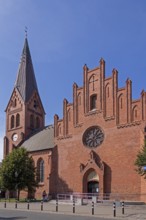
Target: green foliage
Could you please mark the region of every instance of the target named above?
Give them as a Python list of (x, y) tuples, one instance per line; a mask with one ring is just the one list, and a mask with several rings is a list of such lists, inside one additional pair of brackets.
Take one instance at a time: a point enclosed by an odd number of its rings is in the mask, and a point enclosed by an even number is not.
[(26, 149), (22, 148), (19, 148), (15, 149), (8, 155), (6, 157), (2, 162), (2, 167), (1, 165), (0, 173), (1, 183), (5, 190), (18, 190), (18, 195), (21, 190), (27, 190), (30, 192), (31, 192), (36, 189), (34, 188), (37, 186), (36, 177), (36, 171), (34, 165), (34, 163), (32, 157), (29, 157), (27, 152)]
[(142, 176), (144, 176), (145, 180), (146, 178), (146, 170), (144, 170), (144, 166), (146, 166), (146, 146), (142, 146), (144, 147), (139, 152), (136, 159), (135, 164), (137, 167), (136, 171)]

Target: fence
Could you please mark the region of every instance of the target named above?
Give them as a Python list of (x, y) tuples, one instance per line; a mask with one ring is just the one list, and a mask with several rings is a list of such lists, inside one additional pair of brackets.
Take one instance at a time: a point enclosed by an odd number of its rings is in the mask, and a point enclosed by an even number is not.
[[(67, 193), (69, 194), (58, 194), (57, 197), (58, 201), (63, 202), (72, 203), (73, 199), (74, 199), (76, 203), (83, 204), (87, 204), (92, 203), (92, 200), (95, 203), (103, 203), (108, 202), (121, 201), (126, 200), (128, 202), (132, 202), (139, 203), (146, 202), (146, 194), (129, 194), (111, 193), (71, 193), (73, 194)], [(143, 201), (141, 200), (143, 197)]]

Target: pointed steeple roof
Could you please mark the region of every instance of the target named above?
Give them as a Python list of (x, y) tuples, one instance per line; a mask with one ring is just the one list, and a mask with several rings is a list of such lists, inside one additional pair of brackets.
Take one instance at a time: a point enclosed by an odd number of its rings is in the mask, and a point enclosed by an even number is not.
[(15, 86), (19, 92), (21, 96), (25, 103), (26, 102), (27, 102), (35, 90), (36, 91), (38, 92), (37, 84), (36, 81), (34, 71), (29, 48), (27, 37), (25, 39), (24, 47), (22, 53), (21, 59), (19, 67), (16, 81)]

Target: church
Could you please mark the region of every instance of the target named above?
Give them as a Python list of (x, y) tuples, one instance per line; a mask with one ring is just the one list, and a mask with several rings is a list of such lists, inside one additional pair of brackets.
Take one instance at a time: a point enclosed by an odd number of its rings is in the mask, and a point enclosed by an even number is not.
[(111, 76), (107, 78), (105, 72), (105, 61), (101, 59), (98, 66), (90, 70), (86, 64), (83, 68), (83, 84), (79, 87), (75, 82), (73, 85), (73, 99), (71, 104), (65, 98), (63, 101), (63, 119), (54, 113), (54, 124), (45, 126), (45, 110), (39, 94), (27, 38), (26, 36), (19, 67), (14, 87), (6, 108), (6, 134), (4, 138), (4, 157), (10, 153), (14, 148), (22, 146), (26, 148), (33, 160), (38, 173), (39, 185), (33, 196), (40, 199), (44, 189), (49, 195), (81, 193), (79, 194), (95, 193), (112, 195), (116, 194), (121, 195), (128, 199), (127, 195), (136, 195), (135, 200), (144, 200), (146, 193), (146, 180), (137, 174), (134, 163), (138, 152), (146, 139), (146, 92), (142, 91), (138, 100), (132, 100), (132, 82), (128, 77), (124, 87), (118, 88), (118, 71), (113, 69)]

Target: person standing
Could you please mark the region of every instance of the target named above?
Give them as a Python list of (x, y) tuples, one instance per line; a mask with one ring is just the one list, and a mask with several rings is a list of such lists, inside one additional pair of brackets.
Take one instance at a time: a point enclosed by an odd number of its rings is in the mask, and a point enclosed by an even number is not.
[(46, 198), (47, 194), (45, 190), (44, 190), (42, 194), (42, 197), (43, 201), (46, 201)]

